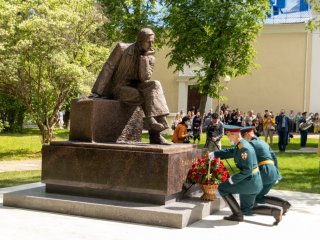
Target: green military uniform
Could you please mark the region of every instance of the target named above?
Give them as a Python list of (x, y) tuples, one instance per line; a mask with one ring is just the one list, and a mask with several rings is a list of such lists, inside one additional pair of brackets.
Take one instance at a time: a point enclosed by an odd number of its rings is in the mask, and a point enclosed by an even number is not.
[[(255, 136), (250, 135), (250, 143), (253, 147), (255, 151), (257, 157), (259, 169), (261, 176), (263, 184), (263, 188), (256, 197), (256, 203), (262, 204), (265, 203), (282, 207), (283, 213), (284, 215), (292, 205), (287, 201), (278, 197), (271, 196), (267, 195), (271, 188), (275, 185), (277, 181), (281, 179), (281, 176), (278, 169), (278, 164), (276, 156), (267, 143), (261, 140)], [(275, 225), (281, 221), (281, 213), (278, 208), (276, 208), (263, 205), (265, 206), (256, 206), (251, 212), (255, 213), (274, 216), (276, 220)], [(253, 127), (245, 127), (241, 129), (242, 134), (253, 131)]]
[(254, 150), (252, 146), (247, 140), (241, 139), (234, 148), (232, 148), (214, 151), (214, 156), (222, 158), (229, 158), (233, 157), (236, 165), (240, 170), (240, 172), (230, 177), (229, 180), (220, 184), (218, 190), (221, 196), (223, 197), (230, 194), (239, 194), (240, 198), (240, 207), (243, 214), (247, 215), (251, 215), (251, 210), (254, 205), (255, 199), (257, 194), (261, 191), (262, 187), (262, 182), (258, 166), (256, 155)]
[(250, 142), (254, 149), (256, 153), (259, 168), (263, 184), (263, 187), (260, 193), (257, 195), (256, 200), (257, 203), (265, 203), (265, 196), (270, 190), (277, 182), (277, 181), (281, 179), (281, 176), (279, 172), (278, 167), (277, 159), (273, 151), (272, 151), (267, 143), (261, 140), (256, 137), (253, 137)]

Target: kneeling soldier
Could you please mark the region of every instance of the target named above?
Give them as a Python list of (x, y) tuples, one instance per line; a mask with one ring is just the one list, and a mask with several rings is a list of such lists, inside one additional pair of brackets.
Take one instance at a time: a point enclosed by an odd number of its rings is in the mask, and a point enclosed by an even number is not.
[[(218, 150), (209, 154), (209, 158), (211, 159), (215, 157), (226, 158), (233, 157), (237, 167), (240, 169), (240, 172), (230, 177), (227, 181), (220, 184), (218, 190), (222, 197), (229, 206), (232, 212), (232, 216), (224, 217), (224, 219), (232, 221), (243, 221), (243, 215), (251, 215), (256, 196), (262, 190), (262, 182), (254, 149), (248, 142), (241, 137), (240, 128), (239, 126), (225, 125), (224, 127), (226, 135), (232, 143), (236, 146), (228, 149)], [(240, 198), (240, 208), (238, 203), (232, 194), (239, 194)]]
[[(256, 203), (261, 204), (266, 203), (279, 206), (283, 208), (283, 214), (285, 214), (291, 206), (289, 202), (280, 198), (272, 196), (266, 196), (270, 190), (281, 178), (278, 167), (278, 164), (276, 156), (267, 143), (261, 140), (254, 135), (254, 129), (251, 127), (245, 127), (241, 129), (242, 137), (249, 141), (254, 148), (256, 153), (259, 168), (263, 184), (263, 188), (256, 198)], [(265, 212), (272, 211), (265, 206), (261, 206), (260, 208), (262, 212), (264, 207)]]

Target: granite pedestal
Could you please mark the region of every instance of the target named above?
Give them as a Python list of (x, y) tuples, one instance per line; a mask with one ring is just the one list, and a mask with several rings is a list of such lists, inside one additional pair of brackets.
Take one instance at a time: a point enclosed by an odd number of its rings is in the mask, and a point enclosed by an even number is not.
[(77, 99), (73, 99), (71, 103), (70, 126), (70, 132), (69, 139), (79, 141), (103, 143), (116, 142), (140, 142), (143, 128), (143, 120), (144, 114), (142, 108), (139, 106), (128, 106), (116, 100), (103, 99), (99, 98), (79, 98)]
[(76, 142), (65, 141), (67, 142), (53, 142), (48, 146), (44, 146), (42, 150), (42, 182), (46, 184), (46, 191), (52, 193), (84, 196), (148, 203), (163, 205), (180, 198), (182, 194), (182, 188), (188, 172), (192, 164), (200, 155), (200, 150), (196, 149), (193, 145), (185, 144), (166, 145), (136, 144), (107, 144)]

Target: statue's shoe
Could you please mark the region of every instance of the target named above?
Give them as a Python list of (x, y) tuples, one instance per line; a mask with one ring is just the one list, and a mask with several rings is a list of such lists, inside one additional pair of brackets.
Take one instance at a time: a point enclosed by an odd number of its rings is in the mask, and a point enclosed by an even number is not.
[(150, 124), (150, 128), (155, 131), (160, 132), (166, 129), (163, 124), (155, 122)]
[(95, 93), (91, 93), (88, 97), (89, 98), (101, 98), (101, 96), (100, 95)]
[(150, 117), (145, 119), (146, 123), (145, 121), (146, 126), (150, 126), (148, 127), (151, 131), (160, 132), (166, 129), (168, 127), (163, 124), (157, 121), (156, 120), (154, 117)]
[(172, 145), (173, 143), (168, 141), (162, 136), (159, 134), (158, 136), (154, 137), (150, 137), (150, 144), (155, 144), (168, 145)]

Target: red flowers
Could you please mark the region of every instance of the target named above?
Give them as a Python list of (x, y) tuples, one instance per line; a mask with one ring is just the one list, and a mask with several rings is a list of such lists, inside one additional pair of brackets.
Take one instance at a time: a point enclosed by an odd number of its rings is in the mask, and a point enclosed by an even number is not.
[[(198, 158), (197, 162), (193, 164), (192, 163), (192, 168), (189, 170), (187, 178), (187, 182), (203, 184), (219, 184), (222, 182), (226, 181), (230, 176), (228, 171), (225, 167), (222, 161), (221, 161), (217, 158), (216, 158), (211, 161), (209, 160), (208, 155), (207, 153), (204, 158)], [(210, 164), (210, 169), (209, 166), (209, 162)]]

